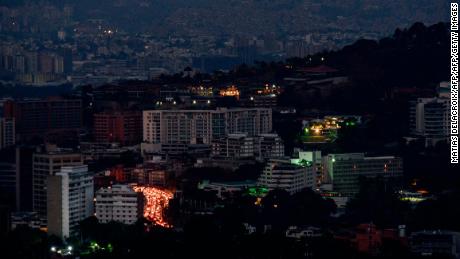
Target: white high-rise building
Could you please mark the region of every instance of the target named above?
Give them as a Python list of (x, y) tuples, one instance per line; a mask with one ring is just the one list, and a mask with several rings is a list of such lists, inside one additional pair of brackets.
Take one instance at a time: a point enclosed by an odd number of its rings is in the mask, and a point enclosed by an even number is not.
[(38, 213), (43, 222), (46, 222), (47, 202), (47, 187), (46, 180), (48, 175), (54, 175), (60, 171), (63, 166), (76, 166), (83, 165), (83, 160), (81, 154), (72, 152), (70, 151), (58, 150), (56, 151), (41, 153), (37, 153), (33, 154), (32, 163), (33, 163), (32, 180), (32, 193), (33, 211)]
[(245, 133), (250, 137), (272, 132), (272, 113), (271, 109), (265, 108), (236, 108), (232, 109), (221, 108), (214, 110), (149, 110), (143, 112), (143, 136), (144, 142), (155, 144), (211, 144), (212, 140), (216, 138), (224, 137), (229, 134), (240, 133)]
[(438, 141), (447, 139), (450, 133), (450, 99), (446, 98), (418, 98), (416, 101), (412, 102), (410, 110), (410, 120), (411, 132), (413, 135), (426, 137), (426, 145), (434, 144)]
[(291, 163), (289, 159), (270, 159), (267, 163), (262, 174), (261, 175), (258, 180), (258, 185), (266, 187), (270, 190), (279, 189), (283, 189), (287, 191), (292, 194), (300, 191), (307, 188), (313, 188), (315, 185), (315, 181), (314, 170), (313, 166), (302, 166)]
[(294, 149), (294, 154), (295, 158), (291, 158), (291, 163), (307, 166), (312, 166), (315, 173), (315, 181), (317, 186), (319, 186), (324, 180), (324, 176), (322, 170), (322, 160), (321, 151), (318, 150), (314, 151), (303, 151), (299, 149)]
[(89, 172), (85, 164), (80, 166), (74, 166), (62, 167), (60, 171), (54, 175), (47, 176), (47, 210), (48, 234), (57, 236), (64, 239), (76, 234), (77, 232), (79, 223), (86, 218), (92, 216), (94, 212), (93, 200), (94, 198), (94, 188), (93, 175)]
[(142, 194), (136, 192), (128, 185), (114, 185), (111, 187), (99, 189), (96, 193), (96, 216), (101, 223), (107, 223), (111, 221), (115, 221), (127, 224), (134, 224), (138, 218), (142, 217), (143, 211), (143, 203)]

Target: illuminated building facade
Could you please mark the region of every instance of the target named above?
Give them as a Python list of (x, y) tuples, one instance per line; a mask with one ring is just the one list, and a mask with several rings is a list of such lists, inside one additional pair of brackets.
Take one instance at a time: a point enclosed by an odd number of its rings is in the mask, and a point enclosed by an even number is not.
[(268, 188), (270, 190), (279, 189), (283, 189), (292, 194), (300, 191), (307, 188), (313, 188), (315, 184), (314, 169), (310, 166), (303, 166), (292, 164), (289, 160), (281, 159), (270, 159), (267, 163), (261, 175), (258, 180), (258, 185)]
[(144, 141), (148, 143), (159, 144), (176, 144), (180, 143), (185, 144), (211, 144), (213, 139), (223, 137), (229, 134), (238, 133), (244, 133), (250, 136), (254, 136), (264, 133), (268, 133), (272, 131), (272, 113), (271, 109), (263, 108), (242, 108), (228, 109), (222, 108), (214, 110), (152, 110), (144, 111), (143, 116), (143, 133)]
[(340, 193), (345, 196), (353, 196), (358, 193), (360, 185), (360, 177), (371, 178), (382, 177), (389, 186), (394, 187), (400, 187), (403, 174), (403, 163), (401, 158), (392, 156), (371, 157), (367, 157), (362, 153), (348, 153), (344, 154), (329, 154), (323, 158), (323, 168), (326, 179), (326, 182), (332, 182), (333, 190)]
[(338, 131), (342, 128), (353, 128), (361, 125), (362, 121), (360, 116), (326, 116), (322, 119), (318, 119), (306, 120), (302, 121), (303, 127), (303, 131), (301, 136), (303, 143), (327, 143), (334, 142), (338, 137)]
[(312, 166), (315, 173), (315, 180), (316, 184), (314, 184), (318, 187), (324, 180), (324, 178), (322, 172), (322, 160), (321, 151), (303, 151), (296, 149), (294, 151), (294, 156), (296, 157), (291, 159), (291, 163), (299, 165), (308, 166)]
[(129, 185), (114, 185), (111, 187), (99, 189), (96, 193), (96, 199), (95, 206), (96, 216), (101, 223), (107, 223), (111, 221), (115, 221), (127, 224), (134, 224), (138, 218), (142, 217), (143, 211), (143, 203), (142, 194), (134, 191)]
[(94, 186), (93, 177), (86, 165), (79, 166), (70, 166), (62, 167), (60, 171), (54, 175), (47, 176), (47, 209), (48, 235), (55, 235), (61, 238), (67, 238), (76, 234), (78, 229), (79, 223), (83, 220), (93, 215), (94, 211), (93, 201), (94, 197)]
[(271, 86), (268, 84), (264, 84), (266, 85), (262, 88), (257, 89), (255, 92), (256, 95), (263, 96), (271, 95), (275, 96), (281, 93), (281, 87), (274, 84), (271, 85)]
[(251, 96), (249, 97), (249, 101), (248, 105), (255, 107), (276, 107), (277, 105), (277, 96), (281, 93), (281, 89), (280, 87), (273, 84), (274, 85), (264, 84), (266, 85), (262, 88), (255, 90)]
[(191, 86), (193, 87), (189, 87), (191, 93), (199, 96), (210, 97), (212, 97), (214, 92), (213, 91), (213, 87), (209, 86)]
[(219, 91), (221, 97), (222, 95), (223, 97), (228, 96), (234, 97), (238, 99), (239, 99), (240, 93), (239, 89), (235, 86), (233, 85)]

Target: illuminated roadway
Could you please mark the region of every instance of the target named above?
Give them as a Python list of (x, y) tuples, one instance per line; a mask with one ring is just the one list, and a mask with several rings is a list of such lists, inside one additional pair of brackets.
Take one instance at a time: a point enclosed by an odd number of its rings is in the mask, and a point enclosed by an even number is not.
[(155, 224), (164, 227), (171, 227), (171, 225), (167, 223), (166, 219), (164, 217), (164, 209), (168, 206), (169, 202), (173, 197), (173, 193), (167, 190), (163, 190), (158, 188), (153, 187), (139, 186), (135, 186), (134, 189), (137, 192), (142, 192), (146, 200), (144, 207), (144, 217)]

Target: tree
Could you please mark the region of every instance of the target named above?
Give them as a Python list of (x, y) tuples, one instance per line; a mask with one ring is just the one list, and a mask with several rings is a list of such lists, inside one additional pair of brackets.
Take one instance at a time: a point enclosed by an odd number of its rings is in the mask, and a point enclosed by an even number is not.
[(346, 218), (350, 223), (357, 224), (365, 222), (372, 222), (381, 227), (394, 227), (400, 224), (405, 224), (410, 211), (410, 205), (406, 202), (401, 201), (395, 192), (390, 188), (388, 186), (384, 178), (379, 178), (371, 179), (365, 178), (360, 178), (361, 187), (359, 193), (348, 202), (346, 209)]
[(49, 241), (46, 233), (42, 231), (36, 229), (32, 229), (27, 226), (18, 226), (17, 228), (8, 234), (2, 242), (2, 254), (4, 258), (33, 259), (43, 259), (48, 257), (49, 247)]
[(418, 204), (411, 216), (409, 223), (414, 230), (442, 229), (460, 231), (460, 223), (458, 219), (460, 218), (460, 207), (456, 206), (460, 198), (460, 188), (440, 195), (435, 199), (429, 199)]
[(262, 200), (262, 208), (263, 208), (262, 212), (263, 214), (262, 221), (267, 224), (271, 224), (275, 230), (281, 230), (285, 229), (288, 221), (290, 204), (289, 202), (290, 198), (290, 194), (286, 191), (282, 189), (276, 189), (269, 192)]
[(336, 206), (333, 200), (329, 199), (325, 199), (321, 196), (310, 189), (304, 189), (304, 190), (295, 194), (291, 196), (290, 203), (290, 223), (297, 225), (321, 225), (327, 223), (330, 217), (330, 215), (336, 211)]

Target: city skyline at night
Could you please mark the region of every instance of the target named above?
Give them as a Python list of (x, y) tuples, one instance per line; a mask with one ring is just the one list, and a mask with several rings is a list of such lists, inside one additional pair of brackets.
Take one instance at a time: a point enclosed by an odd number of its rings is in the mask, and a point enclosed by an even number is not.
[(444, 1), (410, 0), (392, 2), (364, 0), (329, 1), (311, 0), (196, 0), (102, 0), (97, 2), (86, 0), (2, 0), (0, 4), (0, 243), (4, 244), (0, 257), (48, 259), (67, 258), (186, 258), (263, 259), (396, 258), (421, 259), (460, 258), (460, 178), (456, 170), (458, 159), (457, 102), (458, 4)]

